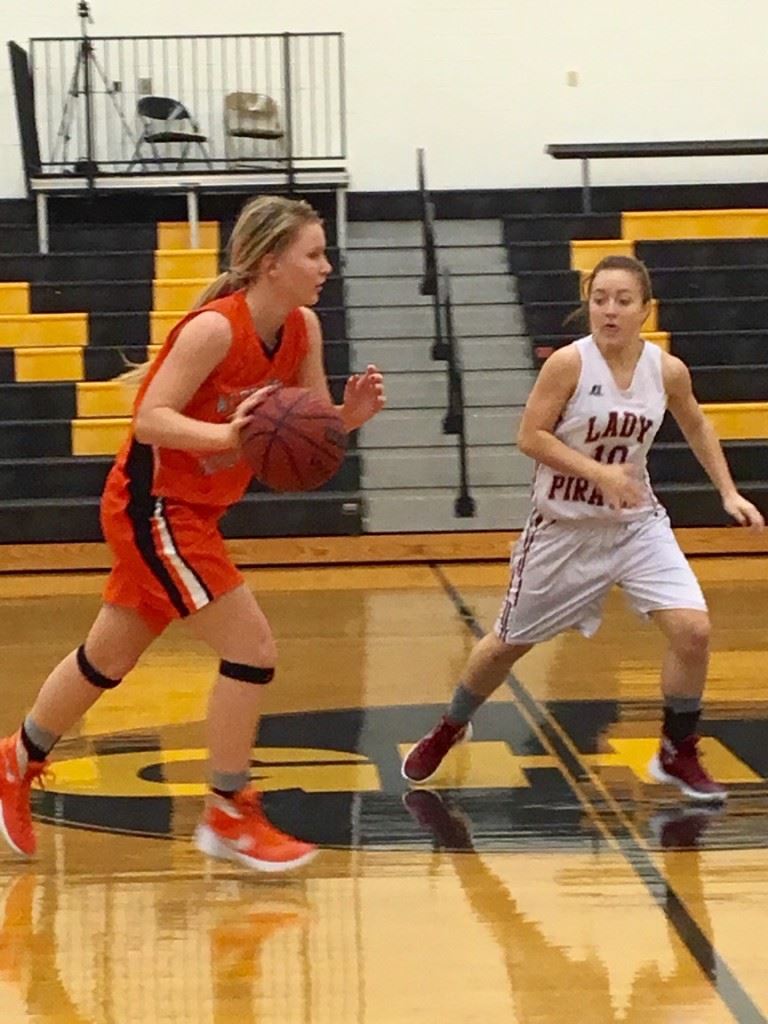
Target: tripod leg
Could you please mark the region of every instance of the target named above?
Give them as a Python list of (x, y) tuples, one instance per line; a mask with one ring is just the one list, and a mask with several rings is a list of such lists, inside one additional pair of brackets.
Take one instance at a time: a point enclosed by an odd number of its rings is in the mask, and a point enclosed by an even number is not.
[(80, 94), (80, 76), (82, 68), (83, 55), (81, 47), (78, 51), (62, 113), (62, 117), (56, 135), (56, 139), (51, 156), (55, 163), (57, 155), (59, 142), (62, 143), (61, 159), (65, 164), (67, 161), (71, 127), (76, 107), (76, 102)]

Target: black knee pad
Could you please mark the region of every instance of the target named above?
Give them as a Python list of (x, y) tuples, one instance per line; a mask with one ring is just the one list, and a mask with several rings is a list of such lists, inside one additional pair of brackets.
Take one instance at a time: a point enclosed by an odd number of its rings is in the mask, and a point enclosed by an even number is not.
[(267, 684), (274, 678), (275, 668), (266, 668), (228, 661), (221, 659), (219, 667), (219, 674), (225, 677), (252, 684)]
[(104, 675), (95, 668), (88, 659), (85, 652), (85, 646), (81, 645), (76, 651), (77, 662), (79, 670), (88, 682), (97, 687), (106, 690), (114, 688), (120, 684), (123, 679), (112, 679)]

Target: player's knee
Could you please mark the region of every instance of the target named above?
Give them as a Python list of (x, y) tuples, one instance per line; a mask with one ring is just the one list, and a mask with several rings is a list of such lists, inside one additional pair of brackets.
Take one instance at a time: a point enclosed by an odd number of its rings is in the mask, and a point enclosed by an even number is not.
[(80, 673), (90, 684), (102, 690), (113, 689), (121, 683), (123, 677), (133, 667), (133, 663), (125, 667), (113, 660), (106, 661), (99, 660), (98, 664), (86, 653), (85, 643), (76, 650), (77, 667)]
[(263, 685), (270, 683), (274, 677), (275, 671), (274, 666), (253, 664), (222, 659), (219, 664), (219, 673), (222, 677), (250, 684)]
[(694, 619), (689, 619), (684, 621), (677, 630), (673, 639), (673, 647), (680, 657), (689, 660), (696, 660), (706, 656), (709, 648), (711, 628), (708, 616), (698, 616)]

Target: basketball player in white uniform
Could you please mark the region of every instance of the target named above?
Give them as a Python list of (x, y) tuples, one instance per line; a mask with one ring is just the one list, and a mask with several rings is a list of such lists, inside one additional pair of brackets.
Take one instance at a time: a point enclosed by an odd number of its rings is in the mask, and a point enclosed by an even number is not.
[(470, 716), (505, 679), (515, 662), (536, 644), (571, 628), (591, 637), (600, 625), (602, 604), (611, 586), (619, 585), (636, 611), (653, 619), (669, 642), (661, 672), (664, 718), (660, 747), (649, 768), (656, 780), (675, 783), (688, 798), (720, 803), (727, 794), (709, 775), (699, 759), (696, 734), (708, 662), (709, 618), (701, 588), (677, 543), (666, 513), (651, 490), (646, 464), (648, 450), (668, 408), (722, 498), (724, 508), (739, 524), (762, 529), (762, 514), (737, 491), (716, 435), (693, 396), (689, 372), (682, 362), (642, 339), (639, 332), (649, 310), (652, 286), (645, 266), (633, 258), (609, 255), (598, 264), (586, 287), (591, 334), (555, 352), (544, 364), (526, 406), (518, 438), (519, 448), (536, 460), (532, 513), (512, 556), (510, 584), (494, 629), (474, 647), (448, 709), (435, 728), (410, 751), (403, 763), (403, 776), (415, 784), (429, 780), (452, 745), (470, 736)]

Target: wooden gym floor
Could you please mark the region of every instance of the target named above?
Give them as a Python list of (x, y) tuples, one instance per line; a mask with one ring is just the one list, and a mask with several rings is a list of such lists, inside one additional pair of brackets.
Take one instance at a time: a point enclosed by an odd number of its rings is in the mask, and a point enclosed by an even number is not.
[[(281, 659), (252, 767), (276, 823), (324, 846), (314, 864), (291, 876), (260, 876), (200, 857), (189, 844), (204, 789), (204, 713), (215, 659), (180, 627), (169, 630), (120, 688), (107, 696), (56, 752), (56, 780), (36, 799), (42, 849), (33, 863), (22, 863), (0, 850), (0, 1019), (3, 1024), (420, 1024), (424, 1021), (502, 1024), (766, 1021), (768, 1013), (764, 928), (768, 907), (766, 676), (768, 558), (707, 558), (694, 563), (709, 598), (715, 628), (704, 745), (708, 762), (733, 791), (726, 810), (693, 808), (644, 776), (657, 733), (660, 639), (612, 594), (602, 629), (591, 642), (570, 634), (536, 649), (477, 717), (474, 742), (453, 753), (430, 789), (410, 795), (399, 773), (399, 754), (433, 722), (449, 696), (476, 632), (492, 624), (508, 575), (504, 563), (264, 570), (248, 574), (279, 639)], [(3, 691), (1, 730), (14, 730), (49, 667), (80, 641), (98, 606), (101, 576), (0, 576)]]

